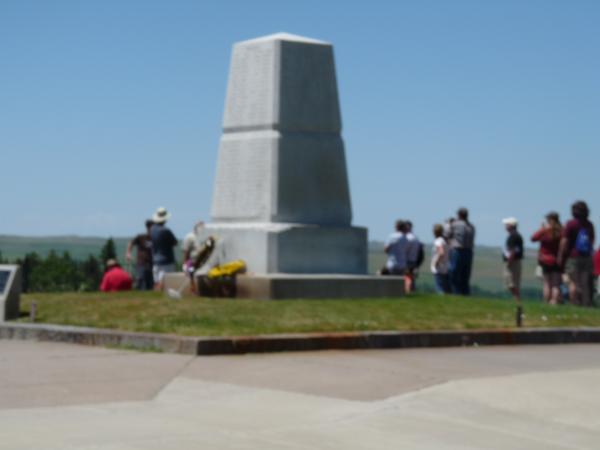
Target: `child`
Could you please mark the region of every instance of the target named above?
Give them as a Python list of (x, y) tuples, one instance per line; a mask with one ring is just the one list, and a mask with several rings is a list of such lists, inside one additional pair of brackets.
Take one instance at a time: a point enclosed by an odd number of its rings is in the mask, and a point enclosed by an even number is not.
[(448, 273), (449, 263), (449, 250), (448, 245), (444, 237), (444, 227), (440, 224), (436, 224), (433, 228), (434, 240), (431, 263), (431, 271), (434, 276), (437, 293), (443, 295), (450, 292), (450, 286)]

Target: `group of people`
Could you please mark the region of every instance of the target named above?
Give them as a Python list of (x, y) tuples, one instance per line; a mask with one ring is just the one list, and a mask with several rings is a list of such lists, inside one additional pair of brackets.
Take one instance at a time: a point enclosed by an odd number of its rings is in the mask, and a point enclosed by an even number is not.
[[(570, 303), (583, 306), (592, 306), (595, 289), (600, 293), (600, 248), (594, 252), (595, 230), (589, 218), (589, 208), (584, 201), (576, 201), (571, 208), (572, 217), (563, 227), (558, 212), (549, 212), (541, 226), (531, 237), (531, 241), (540, 245), (538, 256), (538, 269), (543, 279), (543, 297), (548, 304), (557, 304), (562, 302), (565, 290)], [(441, 294), (470, 295), (470, 281), (473, 263), (473, 253), (475, 237), (475, 226), (469, 221), (467, 208), (460, 208), (455, 217), (433, 226), (434, 239), (430, 266), (435, 282), (436, 291)], [(387, 255), (386, 266), (379, 271), (383, 275), (404, 275), (406, 292), (414, 290), (417, 271), (423, 260), (422, 245), (412, 231), (412, 224), (408, 221), (398, 220), (396, 224), (396, 231), (389, 236), (384, 248)], [(525, 255), (524, 241), (518, 230), (518, 220), (512, 216), (502, 220), (508, 234), (503, 250), (504, 276), (506, 287), (517, 301), (521, 300), (522, 261)]]
[[(131, 275), (121, 267), (116, 259), (106, 260), (106, 270), (101, 285), (101, 290), (107, 292), (129, 290), (133, 288), (140, 290), (163, 290), (165, 274), (177, 271), (175, 252), (178, 242), (172, 231), (165, 225), (171, 215), (162, 207), (157, 209), (152, 218), (145, 221), (146, 232), (137, 235), (128, 244), (125, 257), (128, 263), (134, 261), (133, 253), (135, 249), (135, 266), (132, 279)], [(198, 292), (196, 281), (199, 276), (205, 275), (221, 263), (221, 255), (214, 249), (218, 246), (216, 239), (211, 236), (202, 240), (203, 222), (197, 222), (192, 231), (185, 236), (182, 243), (182, 270), (189, 278), (191, 292)], [(239, 270), (239, 264), (233, 264), (225, 267), (224, 271)]]
[[(434, 240), (431, 261), (431, 270), (434, 276), (436, 291), (442, 294), (452, 293), (459, 295), (470, 295), (470, 281), (473, 258), (473, 249), (475, 237), (475, 228), (469, 221), (467, 208), (459, 208), (457, 216), (449, 219), (443, 224), (435, 224), (433, 228)], [(412, 224), (408, 221), (398, 220), (396, 224), (396, 231), (390, 235), (384, 247), (387, 257), (386, 266), (379, 271), (383, 275), (405, 275), (405, 291), (409, 293), (414, 291), (417, 272), (424, 259), (423, 245), (412, 231)]]
[[(561, 303), (563, 299), (563, 287), (566, 287), (566, 296), (571, 304), (583, 306), (593, 306), (594, 290), (600, 291), (600, 248), (594, 253), (595, 229), (589, 218), (590, 211), (585, 201), (577, 201), (571, 205), (571, 218), (563, 227), (558, 212), (549, 212), (540, 228), (531, 237), (531, 241), (539, 244), (538, 267), (543, 280), (543, 292), (544, 300), (551, 305)], [(514, 218), (508, 218), (503, 221), (508, 233), (504, 251), (505, 275), (508, 288), (516, 300), (520, 302), (521, 264), (524, 254), (523, 239), (518, 230), (518, 221)]]
[(411, 221), (407, 220), (398, 220), (396, 223), (396, 230), (390, 237), (386, 243), (384, 250), (389, 255), (388, 262), (379, 272), (383, 275), (405, 275), (405, 292), (412, 292), (416, 287), (416, 282), (417, 272), (423, 261), (424, 257), (424, 252), (423, 245), (412, 230), (413, 226)]
[[(600, 249), (594, 253), (595, 229), (589, 218), (589, 208), (584, 201), (576, 201), (571, 208), (572, 217), (563, 227), (558, 212), (549, 212), (541, 226), (531, 237), (531, 241), (540, 245), (538, 256), (538, 269), (543, 280), (543, 296), (548, 304), (559, 304), (563, 299), (565, 289), (570, 303), (585, 306), (592, 306), (595, 288), (600, 292)], [(164, 274), (176, 271), (174, 250), (179, 242), (166, 224), (170, 216), (165, 208), (158, 208), (153, 217), (145, 222), (146, 232), (138, 235), (129, 242), (126, 253), (126, 261), (131, 262), (134, 247), (136, 251), (134, 281), (115, 259), (106, 260), (106, 270), (101, 283), (101, 291), (141, 290), (162, 290)], [(473, 263), (473, 253), (475, 237), (475, 227), (469, 220), (469, 211), (465, 208), (460, 208), (454, 217), (433, 226), (433, 244), (430, 269), (434, 277), (436, 291), (441, 294), (471, 295), (470, 282)], [(383, 275), (404, 275), (405, 291), (409, 293), (415, 290), (418, 271), (424, 260), (424, 246), (414, 233), (411, 220), (398, 220), (384, 247), (387, 257), (386, 265), (379, 271)], [(522, 261), (525, 255), (524, 242), (518, 230), (518, 220), (512, 216), (502, 221), (508, 233), (503, 252), (505, 286), (519, 303), (521, 296)], [(190, 277), (193, 291), (196, 277), (200, 266), (214, 267), (206, 263), (214, 249), (215, 239), (210, 238), (202, 242), (199, 237), (204, 224), (199, 221), (183, 241), (183, 269)]]
[(126, 261), (131, 263), (133, 248), (137, 250), (134, 275), (135, 280), (122, 268), (116, 259), (111, 259), (105, 262), (106, 268), (100, 288), (104, 292), (129, 290), (133, 287), (140, 290), (161, 290), (165, 274), (176, 270), (175, 265), (175, 255), (174, 248), (179, 244), (172, 231), (165, 225), (170, 216), (166, 209), (162, 207), (157, 209), (152, 218), (145, 222), (146, 232), (135, 236), (128, 244), (126, 252)]

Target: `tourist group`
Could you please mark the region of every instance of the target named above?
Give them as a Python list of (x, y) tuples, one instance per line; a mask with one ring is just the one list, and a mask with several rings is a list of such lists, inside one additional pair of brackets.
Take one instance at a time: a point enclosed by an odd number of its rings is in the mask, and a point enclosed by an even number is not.
[[(146, 232), (137, 235), (128, 244), (126, 252), (126, 261), (133, 262), (133, 251), (136, 250), (134, 278), (119, 265), (118, 261), (111, 259), (106, 262), (106, 270), (101, 285), (101, 290), (106, 292), (130, 290), (134, 287), (139, 290), (163, 290), (165, 274), (177, 271), (175, 252), (178, 241), (172, 231), (165, 225), (170, 216), (166, 208), (162, 207), (157, 209), (152, 218), (145, 221)], [(201, 240), (201, 233), (204, 226), (204, 222), (197, 222), (192, 231), (185, 236), (182, 246), (182, 270), (187, 276), (182, 288), (188, 288), (195, 293), (200, 293), (200, 287), (204, 294), (218, 296), (232, 296), (234, 288), (230, 281), (230, 277), (245, 270), (244, 261), (224, 261), (223, 256), (218, 250), (216, 239), (211, 236)], [(176, 296), (180, 296), (181, 292), (171, 291)], [(197, 279), (201, 282), (202, 286), (197, 285)]]
[[(589, 208), (584, 201), (576, 201), (571, 207), (571, 218), (562, 226), (558, 212), (548, 212), (540, 228), (533, 233), (531, 241), (539, 244), (537, 273), (543, 280), (543, 297), (550, 304), (557, 304), (567, 300), (574, 305), (593, 306), (594, 290), (600, 292), (600, 249), (594, 253), (595, 229), (589, 218)], [(102, 291), (128, 290), (134, 287), (140, 290), (162, 290), (165, 273), (176, 272), (175, 249), (179, 242), (166, 224), (170, 216), (165, 208), (158, 208), (151, 219), (145, 221), (146, 232), (138, 235), (129, 242), (126, 254), (127, 262), (132, 261), (133, 249), (137, 250), (134, 279), (114, 260), (106, 261), (107, 268), (101, 286)], [(460, 207), (455, 217), (433, 226), (433, 244), (430, 268), (434, 277), (436, 291), (441, 294), (470, 295), (475, 235), (475, 227), (469, 220), (469, 211)], [(245, 265), (240, 261), (224, 262), (214, 238), (200, 239), (204, 223), (198, 222), (191, 233), (185, 236), (182, 247), (183, 270), (188, 276), (192, 291), (199, 293), (197, 280), (229, 275), (245, 270)], [(415, 290), (418, 272), (425, 259), (424, 245), (413, 232), (413, 224), (408, 220), (398, 220), (384, 247), (387, 258), (386, 264), (380, 271), (380, 275), (396, 275), (404, 277), (405, 290), (408, 294)], [(517, 218), (511, 217), (501, 220), (508, 233), (503, 253), (504, 277), (507, 288), (518, 302), (521, 298), (522, 261), (525, 255), (523, 238), (520, 233)], [(210, 291), (209, 286), (205, 286), (205, 292)]]
[[(146, 232), (139, 234), (129, 242), (126, 253), (127, 262), (132, 262), (132, 252), (135, 246), (137, 252), (134, 276), (136, 289), (143, 290), (162, 289), (162, 281), (166, 273), (175, 271), (175, 260), (174, 247), (179, 243), (171, 230), (165, 224), (171, 215), (163, 207), (157, 209), (152, 218), (145, 221)], [(106, 268), (100, 288), (104, 292), (131, 290), (134, 284), (131, 275), (121, 267), (117, 260), (111, 259), (105, 262)]]
[[(538, 274), (543, 280), (543, 293), (545, 301), (550, 304), (557, 304), (566, 299), (573, 305), (593, 306), (594, 290), (600, 291), (600, 247), (594, 254), (595, 229), (589, 218), (589, 209), (585, 201), (577, 201), (571, 205), (571, 218), (563, 227), (558, 213), (552, 212), (547, 214), (541, 226), (531, 237), (532, 242), (539, 243), (538, 262)], [(441, 294), (470, 295), (470, 279), (472, 270), (475, 228), (468, 218), (468, 209), (460, 208), (456, 217), (433, 226), (434, 240), (431, 261), (431, 270), (434, 276), (436, 291)], [(384, 249), (387, 255), (386, 266), (379, 272), (384, 275), (404, 275), (406, 280), (406, 291), (411, 292), (414, 288), (418, 268), (423, 259), (415, 258), (422, 245), (412, 231), (410, 222), (399, 220), (396, 224), (396, 231), (389, 236)], [(518, 230), (518, 220), (512, 216), (501, 220), (508, 234), (503, 253), (505, 285), (517, 301), (521, 300), (520, 290), (524, 249), (524, 241)]]

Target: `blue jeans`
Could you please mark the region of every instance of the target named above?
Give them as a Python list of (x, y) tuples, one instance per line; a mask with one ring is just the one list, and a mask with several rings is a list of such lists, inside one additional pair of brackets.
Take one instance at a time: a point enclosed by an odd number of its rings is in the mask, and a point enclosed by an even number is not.
[(154, 283), (152, 269), (151, 267), (137, 266), (135, 272), (135, 288), (138, 290), (152, 290), (154, 286)]
[(450, 252), (450, 260), (449, 275), (452, 294), (470, 296), (470, 280), (472, 268), (473, 254), (473, 250), (464, 248), (453, 248)]
[(434, 275), (435, 284), (436, 292), (439, 294), (447, 294), (451, 292), (449, 278), (448, 274), (442, 274), (438, 273)]

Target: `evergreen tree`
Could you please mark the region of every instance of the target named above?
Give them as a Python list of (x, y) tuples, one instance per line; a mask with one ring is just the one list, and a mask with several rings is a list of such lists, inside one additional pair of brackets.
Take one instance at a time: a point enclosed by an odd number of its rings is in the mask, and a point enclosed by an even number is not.
[(30, 252), (25, 255), (23, 259), (17, 259), (17, 264), (21, 265), (22, 283), (22, 292), (32, 292), (31, 279), (31, 275), (33, 271), (41, 262), (39, 255), (35, 252)]
[[(51, 250), (45, 258), (34, 252), (28, 253), (22, 258), (17, 259), (15, 263), (21, 265), (22, 275), (22, 292), (50, 292), (83, 291), (98, 291), (103, 274), (103, 267), (108, 259), (116, 259), (116, 247), (113, 239), (109, 238), (101, 250), (100, 258), (90, 255), (84, 261), (76, 260), (66, 251), (60, 255), (55, 250)], [(0, 263), (7, 262), (0, 251)]]
[(70, 291), (77, 291), (82, 290), (83, 277), (78, 264), (71, 256), (69, 252), (65, 251), (60, 259), (61, 290)]
[(41, 260), (39, 264), (33, 267), (28, 281), (30, 290), (40, 292), (52, 292), (75, 291), (80, 289), (82, 278), (78, 269), (77, 263), (73, 260), (67, 251), (60, 256), (52, 249), (45, 260)]
[(52, 249), (46, 258), (42, 258), (35, 252), (26, 254), (24, 258), (16, 261), (22, 267), (22, 292), (54, 292), (77, 291), (98, 291), (102, 276), (102, 267), (97, 258), (91, 255), (84, 261), (75, 261), (67, 251), (60, 256)]
[(88, 255), (88, 259), (80, 263), (80, 271), (82, 275), (83, 281), (81, 289), (85, 291), (98, 291), (102, 278), (102, 268), (100, 263), (97, 258), (92, 255)]
[(117, 258), (116, 253), (116, 249), (114, 241), (111, 236), (106, 242), (104, 246), (102, 247), (100, 255), (100, 261), (105, 265), (108, 260)]

